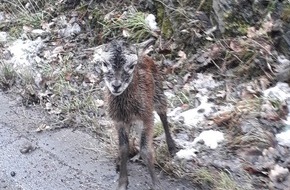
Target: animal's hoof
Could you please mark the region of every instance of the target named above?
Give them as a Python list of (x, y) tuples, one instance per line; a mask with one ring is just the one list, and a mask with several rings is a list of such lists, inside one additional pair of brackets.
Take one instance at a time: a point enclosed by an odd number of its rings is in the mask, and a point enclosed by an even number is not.
[(169, 152), (171, 157), (174, 157), (177, 152), (177, 148), (174, 146), (172, 146), (168, 148)]
[(116, 163), (115, 167), (116, 165), (116, 172), (120, 172), (120, 157), (117, 157), (115, 161)]
[(127, 185), (125, 184), (121, 185), (119, 185), (116, 190), (127, 190)]
[(158, 179), (156, 183), (152, 185), (151, 190), (164, 190), (162, 187), (162, 186), (159, 180)]
[(116, 190), (127, 190), (127, 187), (129, 183), (128, 182), (128, 177), (127, 176), (125, 177), (119, 178), (119, 180), (118, 185)]

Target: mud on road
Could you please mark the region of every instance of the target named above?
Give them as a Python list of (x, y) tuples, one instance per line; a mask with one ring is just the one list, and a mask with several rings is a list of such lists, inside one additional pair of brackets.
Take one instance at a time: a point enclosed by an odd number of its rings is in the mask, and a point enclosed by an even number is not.
[[(36, 132), (37, 127), (46, 122), (45, 116), (35, 108), (25, 108), (17, 101), (0, 92), (0, 105), (1, 109), (0, 114), (0, 189), (13, 190), (80, 190), (110, 190), (115, 189), (118, 175), (115, 170), (114, 159), (105, 152), (103, 145), (98, 139), (83, 131), (66, 128), (48, 131)], [(148, 189), (151, 182), (147, 169), (140, 163), (129, 163), (128, 167), (129, 171), (129, 190), (139, 190)], [(195, 189), (188, 184), (165, 175), (159, 171), (159, 177), (163, 188), (169, 190), (176, 190)]]

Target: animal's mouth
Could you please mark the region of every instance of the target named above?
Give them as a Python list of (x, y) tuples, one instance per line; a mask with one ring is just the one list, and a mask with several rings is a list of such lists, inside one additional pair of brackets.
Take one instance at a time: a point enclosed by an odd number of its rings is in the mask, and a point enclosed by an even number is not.
[(109, 91), (110, 91), (112, 95), (117, 96), (121, 95), (125, 90), (126, 89), (126, 85), (115, 86), (111, 84), (109, 86), (108, 84)]
[(122, 94), (123, 91), (119, 90), (115, 91), (116, 90), (111, 91), (111, 92), (114, 96), (118, 96)]

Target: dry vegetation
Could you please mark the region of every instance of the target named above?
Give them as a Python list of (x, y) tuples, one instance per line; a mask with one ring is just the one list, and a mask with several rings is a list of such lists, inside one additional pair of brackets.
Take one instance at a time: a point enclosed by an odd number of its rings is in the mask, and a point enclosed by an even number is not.
[[(273, 24), (271, 19), (265, 21), (257, 27), (241, 25), (240, 26), (245, 35), (234, 37), (225, 36), (217, 39), (211, 31), (205, 29), (202, 21), (187, 14), (186, 6), (181, 6), (176, 10), (160, 1), (155, 1), (159, 11), (157, 18), (161, 29), (160, 33), (151, 31), (146, 24), (145, 18), (149, 14), (133, 2), (125, 1), (96, 3), (92, 1), (81, 1), (78, 5), (71, 7), (62, 1), (52, 0), (48, 1), (34, 0), (4, 0), (0, 6), (0, 10), (10, 15), (10, 19), (0, 24), (0, 30), (7, 31), (12, 39), (19, 38), (33, 40), (37, 38), (29, 32), (34, 29), (42, 29), (49, 27), (50, 33), (45, 43), (49, 44), (44, 50), (56, 55), (47, 60), (42, 51), (40, 57), (42, 61), (34, 65), (36, 72), (29, 70), (24, 70), (20, 72), (10, 64), (0, 61), (0, 87), (5, 91), (19, 93), (23, 98), (23, 103), (27, 106), (38, 104), (57, 120), (52, 124), (52, 128), (61, 127), (86, 127), (98, 134), (108, 145), (109, 152), (116, 147), (114, 136), (108, 134), (108, 130), (103, 99), (103, 92), (104, 88), (98, 68), (90, 63), (92, 52), (90, 48), (104, 43), (113, 38), (119, 38), (125, 36), (133, 43), (141, 42), (150, 37), (156, 37), (155, 51), (151, 54), (158, 60), (162, 60), (159, 64), (167, 75), (165, 86), (176, 95), (169, 102), (170, 109), (181, 105), (188, 109), (195, 106), (194, 91), (184, 88), (194, 77), (196, 72), (203, 72), (214, 73), (216, 80), (225, 81), (224, 89), (216, 89), (215, 94), (223, 93), (214, 101), (221, 104), (225, 102), (231, 103), (234, 107), (232, 111), (221, 112), (217, 115), (210, 118), (221, 130), (227, 131), (227, 147), (229, 152), (252, 147), (267, 148), (273, 145), (273, 129), (266, 128), (255, 123), (255, 117), (270, 117), (275, 122), (286, 115), (283, 105), (279, 101), (262, 99), (261, 92), (266, 89), (276, 80), (277, 52), (273, 50), (273, 42), (270, 34)], [(187, 177), (195, 183), (208, 189), (227, 190), (244, 189), (238, 185), (231, 172), (218, 168), (194, 166), (194, 171), (188, 169), (185, 162), (174, 162), (169, 156), (163, 141), (156, 145), (156, 156), (158, 166), (167, 173), (180, 177)], [(174, 23), (169, 27), (170, 20), (165, 19), (166, 11), (172, 12), (182, 21), (182, 27), (190, 27), (191, 33), (199, 37), (198, 44), (194, 52), (189, 49), (190, 45), (180, 41), (181, 38), (174, 40), (179, 35), (187, 36), (174, 27)], [(63, 27), (57, 20), (62, 15), (66, 15), (65, 20), (75, 19), (82, 29), (80, 34), (67, 37), (61, 37), (58, 31)], [(158, 122), (153, 135), (158, 138), (164, 131)], [(251, 130), (245, 130), (240, 127), (245, 120), (250, 121)], [(261, 111), (265, 105), (272, 105), (273, 110), (263, 115)], [(289, 6), (283, 13), (283, 20), (289, 19)], [(202, 10), (208, 5), (202, 0), (197, 10)], [(178, 131), (180, 127), (180, 122), (173, 126), (173, 131)], [(5, 54), (0, 54), (0, 59), (5, 58)], [(270, 5), (268, 11), (275, 5)]]

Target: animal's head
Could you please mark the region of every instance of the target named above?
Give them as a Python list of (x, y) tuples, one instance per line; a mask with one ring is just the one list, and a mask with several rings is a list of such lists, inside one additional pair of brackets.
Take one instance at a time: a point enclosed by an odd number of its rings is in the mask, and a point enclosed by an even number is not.
[(139, 60), (137, 55), (128, 44), (122, 41), (113, 41), (113, 42), (98, 47), (95, 52), (93, 61), (100, 65), (102, 70), (104, 74), (104, 78), (106, 85), (110, 91), (113, 95), (117, 96), (123, 93), (129, 85), (133, 78), (135, 66)]

